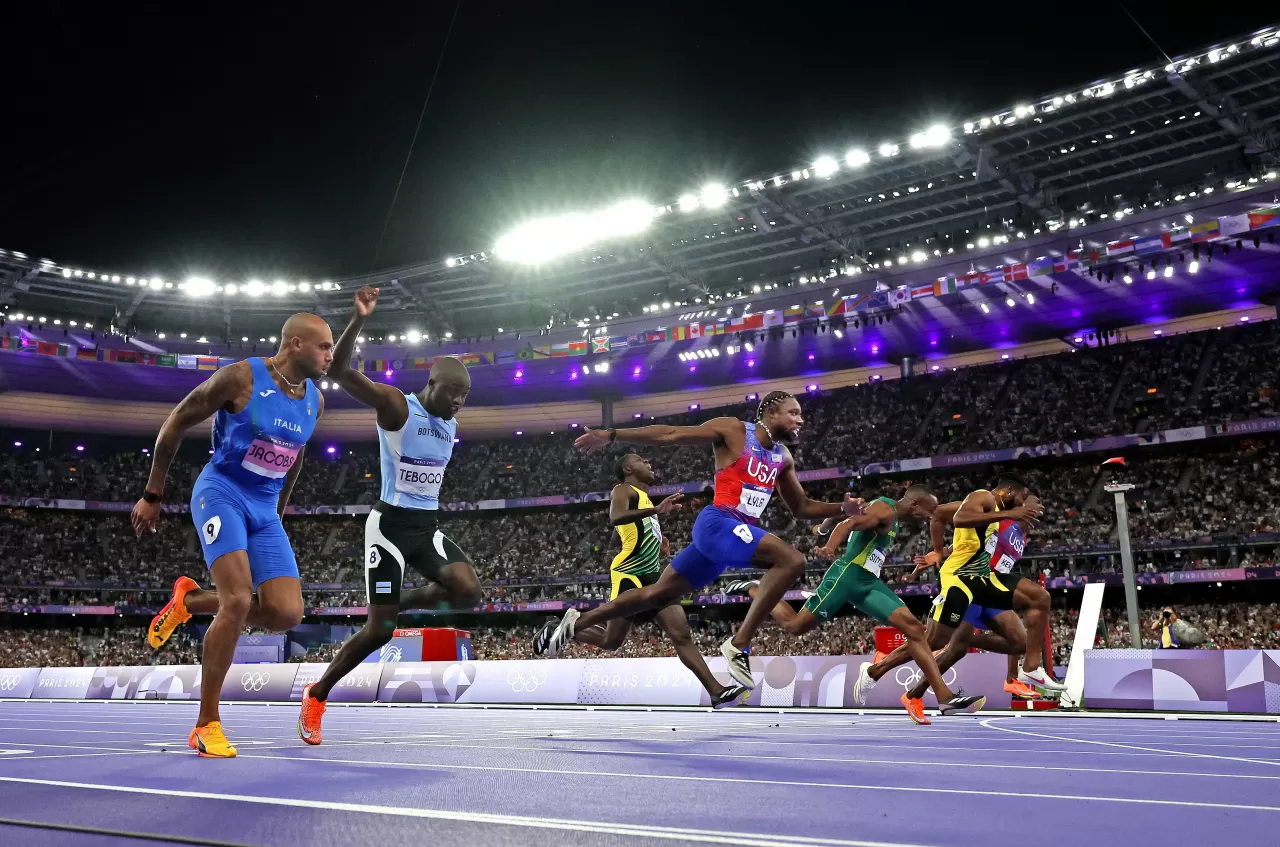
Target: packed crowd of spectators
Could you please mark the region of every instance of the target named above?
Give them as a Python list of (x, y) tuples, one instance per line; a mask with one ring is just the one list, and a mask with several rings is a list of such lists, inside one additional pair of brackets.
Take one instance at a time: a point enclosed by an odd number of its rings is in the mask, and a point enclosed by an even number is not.
[[(1117, 434), (1280, 415), (1274, 364), (1280, 356), (1280, 321), (1082, 349), (1071, 353), (919, 375), (912, 379), (872, 383), (802, 398), (806, 418), (804, 442), (796, 453), (800, 467), (861, 467), (869, 462), (1003, 447), (1028, 446)], [(555, 435), (458, 444), (443, 487), (446, 501), (465, 501), (605, 490), (612, 484), (612, 450), (601, 456), (585, 456), (572, 449), (574, 428)], [(61, 457), (27, 453), (0, 455), (0, 495), (128, 501), (143, 487), (149, 471), (150, 454), (137, 451), (112, 455), (73, 454)], [(308, 457), (292, 498), (295, 505), (368, 504), (376, 500), (378, 482), (376, 447), (365, 445), (332, 456), (318, 452)], [(662, 480), (681, 481), (711, 477), (710, 452), (701, 446), (648, 451)], [(200, 446), (192, 444), (171, 471), (165, 499), (185, 503), (204, 457)], [(692, 423), (720, 413), (752, 418), (754, 410), (745, 406), (705, 410), (664, 419), (665, 423)]]
[[(1272, 542), (1234, 550), (1230, 546), (1261, 533), (1280, 533), (1280, 445), (1272, 440), (1246, 440), (1220, 446), (1221, 452), (1141, 454), (1127, 467), (1126, 478), (1138, 487), (1128, 495), (1130, 533), (1141, 570), (1184, 570), (1203, 560), (1206, 568), (1270, 563), (1277, 556)], [(124, 514), (0, 508), (0, 605), (111, 604), (127, 607), (163, 604), (172, 581), (183, 573), (204, 581), (206, 572), (199, 542), (186, 515), (164, 516), (156, 533), (136, 538)], [(607, 522), (604, 503), (528, 510), (443, 513), (442, 528), (474, 560), (489, 602), (522, 602), (570, 598), (603, 599), (609, 586), (603, 577), (619, 543)], [(1029, 461), (1016, 470), (1045, 504), (1045, 515), (1029, 532), (1027, 572), (1063, 576), (1117, 569), (1115, 513), (1111, 496), (1102, 491), (1095, 458), (1082, 456)], [(298, 516), (285, 519), (305, 584), (317, 586), (308, 593), (308, 607), (363, 605), (360, 561), (364, 518), (347, 516)], [(928, 472), (916, 480), (875, 476), (810, 483), (806, 489), (811, 497), (837, 502), (847, 490), (861, 497), (899, 496), (910, 482), (929, 482), (944, 503), (995, 483), (993, 469), (979, 466)], [(812, 553), (822, 540), (813, 537), (811, 523), (795, 521), (777, 497), (764, 516), (764, 525), (809, 556), (812, 583), (828, 563)], [(893, 584), (907, 576), (911, 555), (929, 551), (926, 527), (903, 526), (885, 580)], [(706, 499), (690, 496), (684, 510), (664, 516), (661, 526), (675, 551), (690, 543), (693, 520)], [(1223, 552), (1183, 556), (1181, 550), (1166, 550), (1175, 541), (1202, 543), (1211, 536)]]
[[(160, 654), (147, 649), (136, 628), (0, 629), (0, 667), (189, 664), (199, 661), (199, 644), (181, 630)], [(1206, 635), (1202, 649), (1280, 649), (1280, 604), (1235, 603), (1219, 604), (1201, 603), (1178, 606), (1177, 616)], [(874, 620), (856, 614), (836, 618), (802, 637), (788, 635), (771, 621), (764, 622), (752, 647), (758, 655), (862, 655), (875, 651)], [(469, 626), (475, 658), (484, 660), (530, 658), (530, 644), (537, 625), (520, 623), (515, 625)], [(637, 624), (620, 650), (606, 655), (621, 657), (650, 657), (675, 656), (673, 647), (656, 623)], [(1055, 665), (1066, 665), (1075, 637), (1077, 610), (1074, 606), (1054, 609), (1051, 626)], [(1131, 646), (1124, 608), (1106, 607), (1093, 644), (1098, 648), (1126, 648)], [(694, 616), (690, 623), (695, 644), (704, 655), (715, 655), (734, 624), (725, 620), (707, 620)], [(1151, 627), (1163, 606), (1142, 608), (1142, 641), (1145, 648), (1159, 647), (1159, 631)], [(328, 662), (341, 644), (327, 642), (288, 659), (294, 662)], [(571, 658), (589, 658), (603, 655), (595, 648), (574, 643), (562, 654)]]

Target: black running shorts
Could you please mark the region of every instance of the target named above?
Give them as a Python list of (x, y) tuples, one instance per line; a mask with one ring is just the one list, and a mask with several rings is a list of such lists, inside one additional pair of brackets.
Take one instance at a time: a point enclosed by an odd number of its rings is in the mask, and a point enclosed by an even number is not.
[(433, 581), (439, 581), (440, 571), (450, 563), (472, 564), (468, 556), (440, 530), (437, 512), (391, 506), (380, 501), (370, 513), (365, 526), (364, 564), (366, 571), (366, 596), (368, 605), (399, 605), (407, 567)]

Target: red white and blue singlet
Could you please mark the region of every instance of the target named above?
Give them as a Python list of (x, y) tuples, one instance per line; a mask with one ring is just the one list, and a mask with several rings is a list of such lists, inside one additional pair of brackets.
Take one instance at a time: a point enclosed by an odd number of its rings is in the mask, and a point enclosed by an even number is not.
[(1022, 556), (1025, 548), (1026, 538), (1020, 523), (1014, 520), (1005, 520), (1000, 522), (996, 532), (990, 538), (994, 543), (990, 552), (990, 566), (992, 570), (1002, 574), (1009, 574)]
[(713, 503), (700, 512), (693, 527), (692, 543), (674, 557), (671, 567), (697, 589), (711, 583), (730, 567), (743, 568), (749, 565), (761, 540), (768, 534), (757, 525), (771, 498), (778, 478), (786, 464), (786, 450), (779, 445), (770, 450), (764, 448), (757, 437), (755, 424), (745, 423), (745, 444), (742, 452), (733, 464), (717, 471), (715, 479), (715, 495)]
[(785, 453), (780, 445), (775, 445), (774, 450), (766, 450), (760, 443), (756, 435), (756, 424), (746, 423), (744, 449), (734, 464), (718, 470), (715, 476), (715, 494), (713, 505), (749, 524), (756, 524), (770, 501), (778, 477), (785, 464)]

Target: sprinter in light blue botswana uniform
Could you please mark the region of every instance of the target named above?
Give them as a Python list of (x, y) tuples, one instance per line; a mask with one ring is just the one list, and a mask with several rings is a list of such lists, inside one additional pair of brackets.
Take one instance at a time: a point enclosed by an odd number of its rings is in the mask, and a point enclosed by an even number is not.
[[(467, 400), (471, 378), (459, 359), (444, 357), (434, 362), (426, 388), (409, 395), (387, 384), (375, 383), (348, 365), (365, 319), (375, 311), (379, 290), (365, 285), (356, 293), (354, 314), (336, 345), (330, 376), (351, 396), (376, 410), (381, 466), (381, 495), (366, 521), (364, 559), (369, 618), (364, 627), (344, 644), (319, 681), (304, 687), (298, 731), (304, 743), (321, 744), (321, 721), (330, 690), (348, 673), (392, 638), (400, 609), (471, 608), (481, 601), (480, 585), (469, 557), (440, 529), (437, 514), (440, 493), (455, 440), (457, 414)], [(430, 582), (405, 592), (404, 583), (408, 567)]]
[(280, 520), (301, 467), (305, 445), (323, 411), (323, 398), (311, 381), (326, 373), (333, 355), (333, 339), (327, 324), (316, 315), (300, 314), (290, 317), (281, 331), (281, 345), (275, 357), (250, 359), (221, 368), (189, 394), (167, 418), (156, 442), (150, 479), (131, 516), (136, 533), (153, 532), (162, 504), (165, 478), (185, 430), (213, 415), (213, 455), (193, 488), (190, 509), (216, 590), (203, 590), (186, 575), (176, 581), (172, 598), (153, 620), (148, 631), (148, 644), (157, 649), (193, 614), (216, 614), (204, 639), (201, 710), (188, 744), (204, 757), (234, 757), (236, 753), (221, 729), (218, 707), (223, 681), (232, 660), (237, 640), (246, 624), (275, 631), (289, 630), (301, 620), (303, 608), (297, 563)]

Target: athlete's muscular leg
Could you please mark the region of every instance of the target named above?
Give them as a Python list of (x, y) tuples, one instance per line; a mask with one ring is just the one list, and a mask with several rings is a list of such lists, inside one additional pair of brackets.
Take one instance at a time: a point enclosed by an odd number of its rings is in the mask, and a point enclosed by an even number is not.
[(1017, 612), (1010, 610), (1001, 612), (990, 620), (993, 632), (976, 633), (972, 644), (977, 648), (991, 652), (1020, 656), (1025, 653), (1027, 640), (1026, 630)]
[[(219, 592), (215, 589), (200, 589), (188, 593), (184, 599), (184, 604), (189, 612), (195, 615), (215, 615), (219, 610)], [(271, 618), (262, 607), (259, 597), (253, 595), (245, 621), (245, 625), (256, 628), (272, 630)]]
[(770, 615), (788, 589), (798, 581), (803, 574), (805, 559), (801, 553), (773, 534), (763, 536), (756, 549), (755, 560), (768, 568), (752, 595), (753, 599), (745, 617), (732, 638), (732, 644), (740, 650), (747, 650), (756, 631), (766, 616)]
[[(973, 643), (975, 632), (973, 625), (963, 621), (960, 626), (955, 629), (945, 647), (934, 658), (940, 672), (944, 672), (948, 670), (967, 654)], [(921, 699), (929, 686), (923, 678), (913, 688), (908, 691), (908, 696), (913, 699)]]
[(692, 592), (693, 588), (687, 580), (669, 566), (664, 569), (654, 584), (622, 593), (616, 599), (581, 614), (575, 625), (575, 632), (619, 618), (631, 616), (650, 609), (662, 608), (674, 602), (684, 595)]
[(1019, 580), (1014, 591), (1014, 603), (1016, 608), (1025, 610), (1026, 649), (1022, 668), (1030, 673), (1036, 670), (1043, 664), (1043, 648), (1050, 610), (1050, 598), (1048, 592), (1037, 583), (1024, 578)]
[(219, 702), (225, 676), (232, 662), (238, 639), (246, 624), (253, 597), (252, 579), (246, 551), (238, 550), (226, 554), (213, 561), (211, 574), (219, 589), (216, 614), (205, 635), (202, 656), (202, 686), (200, 710), (196, 726), (204, 726), (213, 721), (220, 721)]
[(472, 566), (464, 562), (455, 562), (444, 567), (436, 575), (436, 581), (402, 593), (400, 605), (401, 609), (436, 609), (447, 603), (452, 609), (471, 609), (482, 601), (481, 586)]
[(374, 652), (390, 641), (395, 629), (400, 607), (394, 604), (386, 605), (369, 605), (368, 618), (363, 628), (345, 642), (320, 678), (311, 688), (311, 696), (322, 701), (327, 700), (333, 686)]
[(675, 646), (676, 652), (683, 665), (695, 675), (708, 693), (714, 697), (722, 692), (726, 687), (718, 681), (709, 669), (703, 657), (694, 644), (684, 609), (677, 605), (672, 605), (661, 610), (657, 616), (657, 620)]
[[(904, 643), (870, 666), (867, 672), (872, 679), (877, 681), (891, 670), (911, 662), (913, 658), (908, 645)], [(925, 630), (925, 636), (931, 650), (942, 649), (948, 642), (953, 630), (940, 624), (931, 618), (927, 622)]]
[[(803, 635), (817, 627), (821, 621), (807, 609), (802, 608), (798, 613), (788, 601), (782, 600), (770, 610), (771, 617), (785, 630), (792, 635)], [(752, 587), (749, 591), (749, 595), (753, 600), (759, 591), (759, 587)]]
[(607, 651), (614, 651), (622, 646), (630, 632), (633, 622), (628, 618), (610, 620), (606, 625), (597, 625), (585, 630), (575, 629), (574, 641), (594, 646)]
[(912, 657), (922, 672), (929, 685), (934, 691), (939, 703), (951, 700), (953, 695), (945, 683), (932, 654), (925, 633), (925, 627), (910, 612), (906, 607), (898, 607), (889, 617), (888, 623), (903, 633)]

